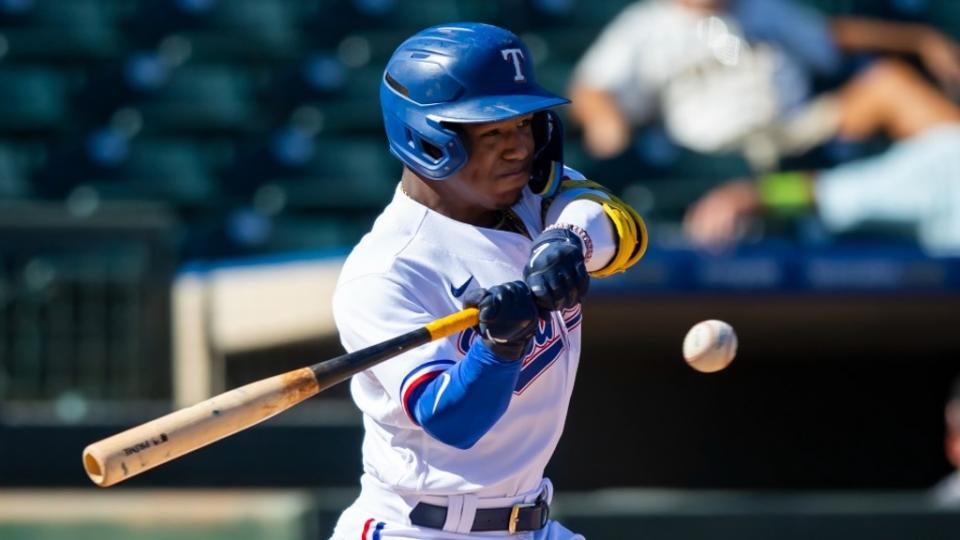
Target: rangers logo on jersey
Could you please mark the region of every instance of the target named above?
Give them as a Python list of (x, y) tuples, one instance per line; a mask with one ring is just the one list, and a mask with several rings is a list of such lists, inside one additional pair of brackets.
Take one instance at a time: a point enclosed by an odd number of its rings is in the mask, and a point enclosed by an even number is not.
[[(531, 349), (523, 358), (521, 372), (514, 390), (515, 394), (519, 395), (548, 368), (553, 364), (556, 360), (567, 348), (561, 332), (556, 332), (553, 317), (549, 319), (541, 319), (533, 339)], [(579, 326), (582, 318), (581, 307), (578, 305), (568, 310), (564, 310), (561, 314), (565, 328), (569, 331)], [(474, 328), (469, 328), (461, 333), (457, 341), (457, 348), (460, 355), (465, 355), (478, 335)]]

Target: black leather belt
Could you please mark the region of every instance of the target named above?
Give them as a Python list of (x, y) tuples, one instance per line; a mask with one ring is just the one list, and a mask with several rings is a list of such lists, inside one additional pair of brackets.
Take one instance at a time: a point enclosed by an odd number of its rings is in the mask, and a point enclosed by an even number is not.
[[(470, 532), (507, 531), (512, 534), (519, 531), (532, 531), (542, 529), (546, 524), (549, 518), (549, 506), (546, 501), (541, 500), (534, 503), (524, 503), (516, 504), (510, 507), (477, 509)], [(421, 502), (416, 505), (410, 513), (410, 520), (414, 525), (436, 529), (443, 529), (447, 516), (447, 507), (434, 505)]]

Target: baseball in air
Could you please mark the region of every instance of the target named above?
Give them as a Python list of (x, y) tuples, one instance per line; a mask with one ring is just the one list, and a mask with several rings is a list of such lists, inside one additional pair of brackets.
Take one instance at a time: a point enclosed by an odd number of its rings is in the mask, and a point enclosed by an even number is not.
[(722, 320), (706, 320), (696, 324), (687, 333), (683, 343), (683, 355), (689, 366), (701, 372), (708, 373), (719, 371), (725, 368), (731, 363), (735, 356), (738, 344), (737, 337), (732, 326)]

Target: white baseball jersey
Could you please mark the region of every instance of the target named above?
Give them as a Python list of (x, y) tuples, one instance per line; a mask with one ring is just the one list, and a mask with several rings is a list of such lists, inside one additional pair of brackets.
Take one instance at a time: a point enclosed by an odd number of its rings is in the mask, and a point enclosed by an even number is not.
[[(361, 496), (340, 517), (333, 538), (463, 540), (492, 533), (469, 533), (475, 509), (507, 507), (516, 503), (552, 499), (552, 485), (542, 475), (561, 435), (579, 361), (581, 309), (579, 305), (540, 322), (531, 351), (526, 355), (507, 410), (471, 448), (464, 450), (439, 442), (417, 425), (405, 405), (415, 389), (435, 379), (465, 356), (476, 337), (473, 329), (424, 345), (352, 377), (351, 394), (362, 412), (365, 429)], [(462, 298), (470, 290), (522, 279), (522, 269), (529, 259), (532, 241), (544, 228), (541, 198), (526, 188), (512, 212), (522, 221), (530, 237), (518, 233), (473, 226), (432, 211), (403, 194), (398, 186), (394, 198), (345, 262), (333, 299), (335, 317), (344, 347), (351, 352), (407, 332), (462, 309)], [(594, 257), (586, 265), (606, 265), (615, 250), (614, 230), (599, 205), (589, 208), (563, 194), (551, 206), (547, 220), (578, 224), (594, 237)], [(449, 507), (444, 530), (419, 528), (410, 523), (409, 512), (419, 501)], [(540, 530), (516, 535), (517, 540), (583, 540), (553, 520)], [(583, 180), (580, 172), (564, 167), (564, 178)]]
[[(413, 421), (403, 398), (417, 385), (431, 379), (464, 357), (476, 335), (473, 329), (439, 340), (389, 360), (351, 379), (351, 394), (364, 415), (365, 434), (363, 452), (365, 473), (400, 493), (439, 494), (474, 493), (482, 497), (508, 497), (537, 488), (561, 434), (574, 381), (580, 349), (580, 306), (565, 312), (554, 312), (549, 320), (541, 321), (532, 351), (522, 360), (523, 366), (507, 411), (472, 448), (463, 451), (434, 439)], [(435, 319), (462, 309), (462, 298), (467, 290), (522, 279), (522, 270), (529, 257), (532, 240), (518, 233), (477, 227), (448, 218), (408, 198), (398, 189), (394, 198), (345, 262), (334, 297), (334, 314), (344, 347), (350, 352), (421, 327)], [(525, 188), (521, 200), (512, 208), (533, 238), (542, 231), (541, 199)]]

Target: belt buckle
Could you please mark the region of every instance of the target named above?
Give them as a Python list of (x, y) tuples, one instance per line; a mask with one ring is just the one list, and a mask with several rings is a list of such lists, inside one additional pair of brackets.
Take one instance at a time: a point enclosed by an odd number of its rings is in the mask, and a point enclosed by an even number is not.
[(510, 516), (508, 523), (508, 530), (509, 534), (515, 534), (519, 518), (520, 509), (536, 507), (538, 503), (519, 503), (512, 506)]

